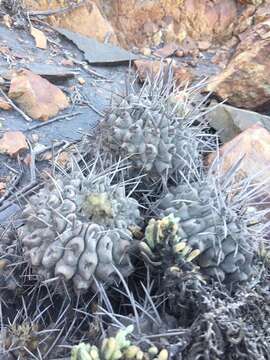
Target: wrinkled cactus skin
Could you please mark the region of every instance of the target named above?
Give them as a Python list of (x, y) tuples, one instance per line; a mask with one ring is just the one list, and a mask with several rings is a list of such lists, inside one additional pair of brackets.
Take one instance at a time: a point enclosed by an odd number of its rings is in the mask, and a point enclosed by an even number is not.
[(163, 216), (174, 214), (179, 220), (177, 231), (177, 236), (180, 241), (184, 241), (193, 249), (198, 249), (200, 254), (195, 260), (204, 274), (218, 278), (228, 283), (246, 281), (252, 273), (252, 260), (253, 254), (251, 246), (252, 239), (247, 231), (245, 231), (245, 224), (243, 224), (236, 214), (229, 213), (225, 208), (222, 210), (218, 203), (218, 198), (215, 192), (206, 181), (204, 184), (194, 183), (187, 185), (180, 185), (170, 189), (168, 193), (159, 201), (159, 210)]
[(133, 168), (142, 173), (146, 173), (151, 179), (167, 179), (168, 177), (180, 172), (185, 172), (191, 163), (200, 165), (200, 146), (197, 137), (195, 127), (185, 125), (185, 122), (180, 120), (171, 107), (167, 99), (162, 97), (153, 100), (146, 86), (141, 93), (132, 92), (126, 97), (115, 100), (114, 104), (101, 124), (101, 134), (103, 134), (103, 147), (116, 158), (127, 158), (130, 162)]
[(30, 198), (29, 203), (23, 211), (25, 222), (19, 232), (25, 254), (35, 271), (46, 279), (57, 277), (63, 278), (66, 282), (72, 281), (75, 290), (86, 290), (93, 284), (94, 278), (98, 281), (111, 282), (115, 273), (115, 267), (125, 276), (129, 275), (132, 269), (127, 250), (132, 239), (132, 235), (128, 228), (136, 224), (140, 216), (137, 201), (126, 196), (122, 185), (112, 186), (106, 177), (101, 177), (94, 180), (85, 178), (79, 173), (74, 173), (72, 177), (60, 178), (55, 180)]

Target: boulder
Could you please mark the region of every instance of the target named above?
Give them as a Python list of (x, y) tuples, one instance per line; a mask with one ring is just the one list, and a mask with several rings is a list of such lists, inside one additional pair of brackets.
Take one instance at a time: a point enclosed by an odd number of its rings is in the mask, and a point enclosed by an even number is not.
[[(241, 160), (238, 172), (238, 176), (243, 177), (250, 177), (255, 182), (260, 183), (264, 183), (269, 197), (270, 193), (270, 166), (269, 168), (270, 160), (270, 132), (259, 124), (255, 124), (222, 146), (219, 150), (219, 155), (222, 161), (219, 170), (221, 174), (224, 174)], [(208, 164), (211, 164), (216, 157), (215, 152), (208, 157)]]
[(224, 70), (219, 74), (209, 80), (209, 84), (207, 90), (215, 93), (220, 98), (228, 101), (228, 103), (234, 106), (247, 109), (260, 109), (266, 106), (270, 103), (270, 74), (269, 70), (270, 66), (270, 18), (248, 29), (241, 37), (241, 42), (237, 47), (235, 53)]
[(48, 17), (48, 21), (54, 26), (67, 29), (71, 31), (77, 32), (88, 37), (92, 37), (101, 42), (103, 42), (108, 38), (109, 42), (113, 44), (118, 44), (117, 39), (113, 28), (108, 20), (104, 16), (94, 1), (87, 0), (76, 6), (76, 4), (70, 5), (71, 1), (67, 0), (60, 1), (58, 0), (41, 0), (37, 2), (36, 0), (26, 0), (25, 2), (26, 6), (34, 11), (43, 11), (65, 9), (64, 11), (60, 11)]

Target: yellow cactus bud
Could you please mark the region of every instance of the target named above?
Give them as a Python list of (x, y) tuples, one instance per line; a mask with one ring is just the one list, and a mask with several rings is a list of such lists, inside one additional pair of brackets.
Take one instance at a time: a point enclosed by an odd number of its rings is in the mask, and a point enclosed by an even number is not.
[(180, 242), (174, 246), (174, 251), (177, 252), (181, 252), (186, 248), (187, 244), (185, 241), (182, 241)]
[(99, 358), (99, 354), (98, 350), (96, 346), (92, 346), (90, 351), (90, 355), (93, 360), (98, 360)]
[(125, 353), (125, 357), (128, 359), (134, 359), (139, 351), (140, 351), (140, 348), (138, 346), (132, 345), (133, 346), (129, 346), (126, 350)]
[(158, 357), (157, 355), (158, 360), (168, 360), (169, 354), (167, 350), (166, 349), (162, 349), (158, 355)]
[(175, 266), (171, 266), (173, 267), (170, 267), (170, 271), (173, 272), (180, 272), (180, 271), (179, 267)]
[(116, 340), (114, 339), (116, 338), (110, 338), (108, 339), (104, 339), (101, 350), (102, 352), (102, 354), (105, 360), (109, 360), (114, 359), (114, 352), (118, 350), (118, 345)]
[(190, 262), (194, 260), (195, 258), (199, 256), (201, 252), (200, 251), (199, 249), (196, 249), (192, 251), (191, 252), (188, 256), (186, 260)]
[(158, 348), (156, 346), (152, 346), (148, 349), (148, 353), (152, 355), (157, 355), (158, 353)]
[(136, 355), (136, 360), (143, 360), (144, 356), (144, 353), (140, 350), (139, 350)]

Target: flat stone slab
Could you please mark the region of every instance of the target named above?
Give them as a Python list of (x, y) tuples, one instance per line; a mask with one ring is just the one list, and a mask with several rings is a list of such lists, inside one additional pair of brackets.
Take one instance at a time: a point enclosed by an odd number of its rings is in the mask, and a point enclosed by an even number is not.
[(62, 35), (74, 43), (84, 54), (85, 59), (91, 64), (115, 64), (126, 63), (135, 60), (139, 58), (138, 56), (128, 51), (116, 46), (109, 44), (103, 44), (92, 38), (84, 36), (74, 32), (61, 28), (55, 29)]

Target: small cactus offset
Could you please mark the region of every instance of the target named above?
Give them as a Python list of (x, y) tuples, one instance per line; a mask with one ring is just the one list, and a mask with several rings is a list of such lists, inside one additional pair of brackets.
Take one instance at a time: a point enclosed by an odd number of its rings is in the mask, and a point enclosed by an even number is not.
[(181, 240), (179, 224), (180, 219), (171, 214), (159, 220), (151, 219), (149, 221), (145, 231), (145, 239), (139, 245), (142, 255), (146, 258), (147, 262), (155, 266), (160, 266), (165, 267), (165, 271), (169, 268), (173, 271), (196, 271), (198, 270), (193, 261), (195, 259), (200, 255), (200, 251), (197, 249), (192, 249), (185, 240)]
[(179, 111), (179, 106), (173, 105), (169, 90), (173, 85), (169, 82), (165, 87), (163, 82), (158, 78), (153, 80), (147, 79), (142, 89), (138, 91), (132, 87), (127, 95), (123, 97), (119, 97), (115, 99), (110, 110), (105, 118), (101, 123), (101, 127), (102, 147), (115, 159), (124, 158), (130, 162), (132, 168), (141, 173), (147, 175), (147, 180), (152, 180), (156, 181), (160, 179), (165, 183), (170, 176), (176, 176), (188, 170), (191, 164), (196, 164), (196, 166), (201, 166), (201, 151), (203, 147), (202, 134), (201, 129), (203, 125), (194, 126), (194, 118), (198, 118), (197, 114), (193, 116), (192, 111)]
[(140, 214), (137, 201), (126, 196), (124, 183), (113, 185), (109, 173), (99, 175), (91, 171), (88, 177), (79, 172), (75, 172), (68, 176), (58, 177), (29, 199), (29, 203), (23, 211), (25, 222), (19, 232), (23, 247), (24, 253), (35, 271), (46, 279), (57, 277), (62, 278), (65, 282), (72, 281), (75, 290), (86, 290), (94, 283), (94, 277), (97, 281), (108, 282), (114, 280), (115, 267), (125, 276), (129, 275), (132, 268), (127, 250), (132, 239), (132, 234), (128, 227), (136, 226), (140, 218)]
[(77, 345), (72, 348), (71, 356), (71, 360), (139, 360), (168, 360), (169, 356), (168, 352), (165, 348), (160, 351), (154, 346), (150, 346), (147, 351), (143, 351), (139, 346), (132, 344), (131, 340), (127, 340), (127, 336), (131, 334), (133, 330), (133, 324), (125, 328), (118, 331), (114, 337), (105, 338), (102, 342), (100, 347), (95, 346), (91, 346), (90, 344), (81, 343)]

